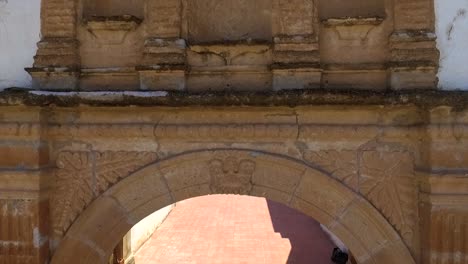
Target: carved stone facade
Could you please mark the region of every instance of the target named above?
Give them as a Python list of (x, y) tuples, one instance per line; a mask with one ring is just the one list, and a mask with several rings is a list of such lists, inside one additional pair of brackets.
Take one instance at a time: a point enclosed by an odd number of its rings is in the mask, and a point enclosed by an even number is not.
[(211, 194), (238, 194), (264, 197), (290, 206), (314, 218), (345, 242), (358, 263), (406, 264), (468, 263), (467, 203), (468, 199), (468, 97), (466, 93), (427, 91), (435, 88), (439, 54), (435, 46), (433, 0), (254, 0), (105, 0), (42, 0), (42, 35), (33, 67), (29, 69), (36, 91), (4, 91), (0, 95), (0, 263), (106, 263), (117, 243), (132, 226), (154, 211), (184, 199)]
[(61, 152), (57, 158), (56, 164), (58, 169), (56, 169), (54, 190), (51, 199), (52, 207), (52, 228), (55, 235), (62, 236), (80, 213), (97, 197), (111, 186), (132, 172), (149, 163), (156, 160), (156, 154), (143, 152), (105, 152), (101, 153), (97, 152)]
[[(12, 263), (27, 259), (31, 263), (43, 263), (46, 259), (56, 263), (71, 263), (76, 252), (84, 256), (80, 263), (99, 263), (108, 256), (119, 239), (137, 222), (153, 211), (180, 200), (207, 194), (239, 194), (265, 197), (282, 203), (308, 214), (327, 226), (345, 242), (359, 263), (439, 263), (447, 260), (466, 264), (466, 203), (468, 195), (467, 166), (468, 113), (449, 106), (444, 102), (439, 106), (433, 106), (429, 110), (405, 103), (388, 105), (359, 105), (276, 107), (184, 107), (180, 108), (154, 107), (76, 107), (66, 108), (44, 107), (40, 113), (35, 107), (19, 109), (20, 105), (4, 106), (0, 130), (4, 141), (2, 153), (8, 153), (0, 159), (2, 190), (2, 250), (0, 256)], [(96, 253), (85, 245), (90, 241), (99, 245)]]
[(43, 23), (41, 40), (33, 68), (27, 69), (33, 77), (35, 88), (49, 90), (173, 90), (196, 92), (211, 91), (261, 91), (322, 88), (333, 89), (353, 88), (374, 90), (423, 88), (434, 89), (437, 83), (436, 75), (439, 55), (435, 45), (433, 0), (409, 0), (387, 1), (381, 0), (347, 1), (346, 5), (339, 1), (299, 0), (259, 0), (254, 2), (239, 0), (147, 0), (133, 1), (131, 5), (119, 1), (53, 0), (44, 0), (42, 16)]
[(417, 180), (414, 174), (413, 159), (411, 154), (403, 151), (390, 151), (364, 148), (354, 151), (349, 150), (339, 151), (334, 150), (313, 152), (307, 151), (304, 156), (305, 161), (317, 164), (327, 171), (331, 173), (332, 176), (363, 195), (379, 210), (400, 233), (408, 246), (415, 246), (417, 230), (418, 210), (418, 195)]
[(214, 193), (235, 194), (241, 194), (245, 195), (250, 193), (252, 186), (251, 182), (252, 174), (254, 173), (256, 164), (250, 160), (240, 160), (236, 157), (231, 156), (224, 159), (225, 160), (217, 159), (211, 160), (208, 165), (211, 178), (210, 187)]

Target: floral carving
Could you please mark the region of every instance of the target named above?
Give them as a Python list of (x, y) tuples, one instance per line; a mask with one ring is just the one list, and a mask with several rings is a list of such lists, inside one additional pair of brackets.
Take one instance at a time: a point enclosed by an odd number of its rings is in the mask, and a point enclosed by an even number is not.
[(393, 151), (363, 150), (355, 151), (320, 150), (322, 151), (306, 151), (304, 154), (304, 159), (309, 162), (317, 165), (345, 184), (349, 187), (363, 194), (389, 221), (400, 233), (408, 245), (412, 244), (414, 230), (416, 226), (417, 206), (417, 191), (413, 168), (413, 159), (409, 153), (397, 150)]
[(109, 187), (139, 168), (157, 159), (155, 153), (143, 152), (63, 152), (59, 154), (56, 163), (57, 165), (55, 187), (52, 198), (52, 213), (53, 229), (56, 234), (60, 236), (64, 234), (71, 224), (84, 209), (100, 194), (107, 190)]
[(232, 155), (223, 159), (214, 159), (209, 162), (209, 171), (211, 178), (211, 182), (210, 187), (213, 193), (234, 194), (248, 194), (252, 187), (251, 179), (256, 167), (256, 163), (254, 161), (246, 159), (240, 160)]
[(304, 159), (309, 162), (319, 165), (320, 167), (328, 172), (335, 178), (342, 182), (354, 190), (357, 190), (358, 184), (358, 169), (357, 154), (355, 151), (347, 150), (342, 151), (330, 150), (325, 150), (323, 151), (308, 151), (304, 153)]
[(360, 179), (360, 192), (364, 195), (378, 208), (395, 227), (400, 233), (408, 244), (411, 244), (416, 223), (417, 205), (417, 188), (414, 175), (412, 159), (409, 153), (396, 151), (392, 152), (364, 151), (361, 158)]

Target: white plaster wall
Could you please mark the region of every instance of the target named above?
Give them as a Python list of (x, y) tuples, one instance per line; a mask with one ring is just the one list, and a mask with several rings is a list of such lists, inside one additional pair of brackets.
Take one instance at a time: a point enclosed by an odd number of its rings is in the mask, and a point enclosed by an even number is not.
[(171, 211), (175, 205), (171, 205), (157, 211), (149, 216), (145, 218), (135, 225), (131, 230), (131, 246), (132, 254), (139, 250), (142, 245), (150, 238), (155, 231), (164, 221)]
[(468, 90), (468, 0), (435, 0), (436, 20), (437, 45), (441, 53), (439, 76), (439, 88), (446, 90)]
[(40, 0), (0, 0), (0, 90), (10, 87), (24, 87), (29, 88), (31, 85), (31, 79), (28, 73), (24, 71), (24, 67), (30, 67), (33, 62), (33, 57), (36, 52), (36, 44), (40, 38)]

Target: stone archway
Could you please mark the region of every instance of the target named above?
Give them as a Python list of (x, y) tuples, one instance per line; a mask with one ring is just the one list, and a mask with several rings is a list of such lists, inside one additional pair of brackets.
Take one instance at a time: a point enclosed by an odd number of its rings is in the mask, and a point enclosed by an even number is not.
[(346, 243), (353, 253), (359, 263), (415, 263), (410, 253), (395, 230), (379, 212), (362, 197), (316, 168), (309, 167), (300, 161), (278, 155), (246, 150), (213, 150), (181, 154), (144, 167), (113, 186), (93, 202), (76, 220), (65, 235), (52, 259), (52, 264), (65, 263), (105, 263), (117, 243), (131, 227), (151, 213), (167, 205), (189, 198), (212, 194), (241, 194), (264, 197), (285, 204), (310, 216), (326, 226)]

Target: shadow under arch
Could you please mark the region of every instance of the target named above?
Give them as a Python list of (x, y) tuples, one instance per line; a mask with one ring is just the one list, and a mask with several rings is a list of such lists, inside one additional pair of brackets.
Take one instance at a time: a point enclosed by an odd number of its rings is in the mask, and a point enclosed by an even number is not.
[(138, 222), (152, 213), (170, 204), (190, 198), (213, 194), (241, 194), (262, 197), (284, 204), (314, 218), (336, 235), (347, 245), (358, 263), (402, 264), (415, 262), (399, 235), (381, 214), (366, 200), (359, 195), (326, 174), (305, 164), (304, 162), (276, 154), (245, 150), (203, 150), (179, 155), (148, 165), (126, 177), (97, 198), (83, 211), (64, 236), (51, 260), (52, 264), (70, 263), (93, 264), (106, 263), (113, 250), (122, 237)]

